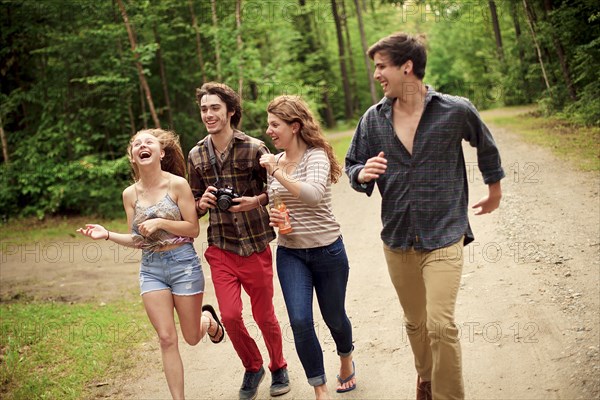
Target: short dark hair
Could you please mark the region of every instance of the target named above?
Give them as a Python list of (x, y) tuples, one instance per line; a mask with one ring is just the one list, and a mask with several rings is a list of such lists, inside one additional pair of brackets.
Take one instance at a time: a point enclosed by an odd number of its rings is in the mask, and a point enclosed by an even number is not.
[(422, 34), (414, 36), (410, 34), (402, 32), (397, 32), (379, 40), (368, 49), (367, 53), (370, 58), (374, 59), (375, 54), (379, 52), (387, 54), (390, 58), (393, 64), (398, 67), (411, 60), (413, 64), (413, 72), (417, 78), (422, 79), (424, 78), (427, 59), (425, 44), (425, 35)]
[(242, 116), (242, 110), (240, 97), (237, 92), (236, 92), (228, 86), (222, 83), (212, 82), (208, 82), (203, 84), (201, 88), (196, 88), (196, 98), (198, 106), (200, 107), (200, 103), (203, 96), (208, 95), (217, 95), (226, 105), (228, 113), (232, 111), (235, 113), (231, 116), (230, 124), (233, 128), (237, 128)]

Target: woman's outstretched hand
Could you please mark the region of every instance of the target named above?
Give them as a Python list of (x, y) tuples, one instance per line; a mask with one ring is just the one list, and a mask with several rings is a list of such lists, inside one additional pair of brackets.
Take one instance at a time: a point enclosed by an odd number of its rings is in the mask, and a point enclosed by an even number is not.
[(108, 230), (101, 225), (95, 224), (86, 224), (86, 227), (77, 229), (77, 232), (81, 233), (82, 235), (87, 236), (95, 240), (102, 239), (108, 239)]

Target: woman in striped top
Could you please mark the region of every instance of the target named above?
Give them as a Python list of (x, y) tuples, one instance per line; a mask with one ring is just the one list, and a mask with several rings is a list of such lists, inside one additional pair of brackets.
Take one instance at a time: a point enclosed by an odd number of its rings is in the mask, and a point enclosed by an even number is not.
[[(342, 172), (342, 168), (335, 158), (332, 147), (325, 139), (320, 126), (303, 100), (296, 96), (278, 96), (268, 106), (268, 128), (266, 132), (277, 148), (284, 151), (276, 155), (264, 154), (259, 161), (269, 172), (269, 190), (277, 190), (288, 209), (293, 232), (278, 235), (277, 259), (277, 270), (293, 332), (297, 351), (310, 385), (314, 387), (316, 399), (329, 399), (327, 390), (322, 351), (314, 327), (312, 310), (313, 288), (316, 293), (319, 306), (324, 320), (332, 334), (341, 363), (336, 391), (340, 393), (356, 389), (353, 358), (352, 328), (345, 310), (345, 298), (349, 267), (339, 225), (331, 211), (331, 184), (337, 182)], [(280, 212), (271, 205), (271, 226), (277, 226), (283, 219)]]

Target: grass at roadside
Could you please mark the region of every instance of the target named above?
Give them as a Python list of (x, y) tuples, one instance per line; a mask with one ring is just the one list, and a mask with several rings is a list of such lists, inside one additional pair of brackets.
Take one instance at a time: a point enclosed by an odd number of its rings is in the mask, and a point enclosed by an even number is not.
[(352, 137), (350, 136), (346, 136), (342, 137), (339, 137), (329, 140), (330, 144), (333, 146), (334, 152), (339, 162), (343, 165), (346, 153), (349, 147)]
[(0, 241), (10, 240), (11, 242), (17, 244), (41, 242), (45, 241), (77, 237), (76, 229), (83, 226), (87, 223), (98, 223), (113, 231), (124, 232), (128, 231), (125, 216), (121, 219), (109, 220), (102, 220), (91, 217), (50, 217), (41, 221), (33, 217), (25, 219), (13, 219), (6, 223), (0, 224)]
[(136, 365), (135, 347), (151, 338), (152, 332), (138, 299), (133, 300), (133, 295), (130, 301), (102, 306), (93, 304), (43, 303), (0, 303), (0, 397), (8, 399), (31, 399), (35, 398), (68, 399), (89, 398), (96, 386), (104, 384), (112, 378)]
[(358, 120), (352, 120), (348, 121), (339, 121), (334, 128), (323, 128), (324, 132), (326, 136), (338, 134), (344, 132), (352, 131), (353, 133), (356, 128)]
[(532, 113), (515, 115), (491, 115), (485, 118), (486, 122), (493, 124), (500, 127), (504, 127), (515, 133), (519, 134), (524, 140), (534, 144), (549, 148), (560, 157), (570, 162), (577, 168), (584, 171), (600, 171), (600, 127), (587, 127), (574, 125), (554, 117), (542, 117)]

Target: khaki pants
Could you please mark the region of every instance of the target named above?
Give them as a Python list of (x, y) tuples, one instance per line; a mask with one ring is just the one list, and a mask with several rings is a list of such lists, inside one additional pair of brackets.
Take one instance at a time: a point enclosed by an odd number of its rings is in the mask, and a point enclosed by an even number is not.
[(464, 399), (464, 386), (462, 376), (461, 349), (459, 339), (459, 331), (454, 322), (455, 305), (463, 266), (463, 239), (450, 246), (432, 251), (396, 250), (384, 245), (384, 251), (391, 280), (395, 288), (404, 313), (404, 320), (410, 344), (414, 355), (416, 370), (423, 381), (431, 381), (433, 400), (452, 399)]

